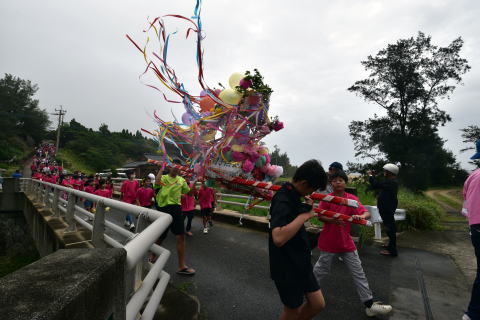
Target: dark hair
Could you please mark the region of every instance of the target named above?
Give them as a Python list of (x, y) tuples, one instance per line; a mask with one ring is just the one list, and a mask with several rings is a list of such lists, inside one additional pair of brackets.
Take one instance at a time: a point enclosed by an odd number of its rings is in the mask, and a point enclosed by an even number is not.
[(130, 171), (128, 172), (127, 173), (127, 177), (131, 177), (130, 176), (136, 173), (134, 171)]
[(340, 178), (344, 180), (346, 184), (347, 182), (348, 184), (348, 177), (344, 171), (339, 170), (329, 176), (330, 180), (331, 181), (336, 178)]
[(329, 169), (331, 168), (335, 168), (343, 171), (343, 165), (341, 163), (337, 162), (334, 162), (330, 164)]
[(295, 182), (306, 180), (310, 187), (317, 189), (322, 189), (322, 190), (326, 188), (327, 180), (327, 176), (323, 168), (320, 163), (316, 160), (312, 159), (307, 161), (300, 166), (296, 171), (294, 175), (293, 180)]

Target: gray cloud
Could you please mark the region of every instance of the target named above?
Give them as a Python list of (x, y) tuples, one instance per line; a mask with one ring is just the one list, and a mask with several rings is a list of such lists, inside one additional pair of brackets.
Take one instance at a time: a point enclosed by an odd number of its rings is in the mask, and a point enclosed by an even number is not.
[[(462, 145), (459, 129), (480, 122), (480, 109), (476, 105), (480, 94), (477, 89), (480, 82), (480, 44), (475, 31), (480, 29), (478, 20), (480, 4), (472, 1), (306, 1), (204, 1), (202, 15), (205, 35), (205, 79), (213, 86), (218, 82), (227, 83), (230, 73), (258, 67), (274, 91), (271, 103), (271, 113), (279, 115), (286, 124), (285, 129), (266, 138), (268, 146), (276, 144), (289, 154), (295, 165), (310, 158), (318, 158), (326, 165), (335, 160), (343, 162), (354, 160), (353, 145), (348, 134), (349, 121), (364, 119), (382, 111), (374, 105), (366, 103), (345, 90), (354, 82), (366, 76), (359, 62), (399, 38), (413, 36), (420, 30), (432, 36), (434, 43), (444, 46), (460, 35), (465, 41), (463, 54), (470, 62), (473, 70), (463, 78), (465, 85), (458, 88), (450, 100), (441, 101), (441, 107), (452, 115), (453, 121), (440, 130), (440, 135), (448, 140), (446, 145), (468, 169), (468, 154), (459, 154)], [(38, 97), (43, 107), (51, 111), (61, 103), (68, 110), (67, 119), (75, 118), (88, 126), (96, 128), (104, 121), (114, 130), (125, 129), (155, 128), (150, 116), (156, 109), (160, 117), (171, 119), (171, 109), (179, 117), (183, 111), (176, 105), (168, 104), (158, 92), (142, 85), (137, 78), (144, 68), (142, 57), (123, 35), (127, 33), (143, 45), (146, 18), (172, 13), (191, 16), (195, 1), (75, 1), (21, 1), (7, 0), (0, 3), (0, 71), (32, 80), (40, 86)], [(196, 81), (195, 46), (193, 39), (184, 40), (184, 24), (169, 19), (169, 29), (182, 31), (172, 40), (169, 61), (191, 92), (199, 92), (200, 88)]]

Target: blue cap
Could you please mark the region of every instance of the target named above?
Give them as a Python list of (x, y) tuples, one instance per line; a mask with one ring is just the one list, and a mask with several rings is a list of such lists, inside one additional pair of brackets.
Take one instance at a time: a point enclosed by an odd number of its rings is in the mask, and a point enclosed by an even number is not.
[(480, 140), (479, 138), (476, 142), (476, 152), (470, 159), (474, 160), (479, 159), (480, 159)]

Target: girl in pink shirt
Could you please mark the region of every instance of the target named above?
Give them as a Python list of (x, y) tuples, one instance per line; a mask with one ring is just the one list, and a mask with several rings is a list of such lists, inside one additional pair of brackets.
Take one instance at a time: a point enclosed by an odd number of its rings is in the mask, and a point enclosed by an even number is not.
[(154, 190), (152, 189), (150, 179), (146, 178), (144, 178), (142, 182), (142, 186), (137, 190), (136, 203), (139, 206), (150, 208), (152, 207), (152, 200), (154, 196)]
[[(87, 180), (85, 183), (84, 192), (91, 193), (89, 194), (94, 194), (95, 190), (93, 185), (93, 181), (91, 180)], [(85, 199), (84, 204), (84, 208), (89, 211), (92, 211), (93, 207), (93, 202), (87, 199)]]
[(198, 193), (196, 189), (194, 188), (194, 184), (190, 182), (189, 186), (192, 191), (186, 194), (183, 194), (181, 198), (181, 207), (184, 219), (187, 218), (186, 233), (187, 235), (192, 236), (194, 235), (191, 231), (191, 224), (194, 216), (195, 208), (195, 197), (196, 197)]
[(212, 220), (213, 207), (216, 200), (215, 193), (213, 189), (206, 186), (204, 181), (198, 193), (198, 198), (203, 219), (203, 223), (204, 227), (203, 233), (208, 233), (209, 229), (207, 223), (211, 226), (213, 226)]

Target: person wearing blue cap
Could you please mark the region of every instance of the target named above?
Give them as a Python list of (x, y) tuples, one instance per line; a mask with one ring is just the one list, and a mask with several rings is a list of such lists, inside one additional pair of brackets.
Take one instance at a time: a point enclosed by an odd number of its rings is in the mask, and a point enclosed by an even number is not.
[[(472, 288), (471, 299), (467, 311), (463, 316), (462, 320), (469, 320), (480, 319), (480, 273), (478, 267), (480, 264), (480, 169), (477, 169), (471, 173), (465, 182), (463, 190), (464, 202), (462, 212), (468, 219), (470, 230), (471, 239), (477, 261), (477, 273)], [(476, 160), (480, 159), (480, 139), (476, 141), (476, 153), (469, 159)]]
[(333, 187), (332, 189), (331, 181), (330, 177), (334, 174), (338, 172), (343, 172), (343, 166), (341, 163), (337, 162), (334, 162), (329, 165), (328, 174), (328, 183), (326, 189), (319, 192), (326, 194), (333, 192)]

